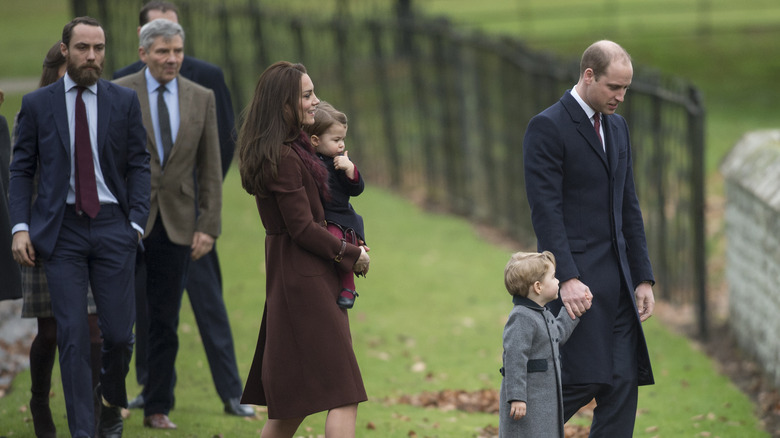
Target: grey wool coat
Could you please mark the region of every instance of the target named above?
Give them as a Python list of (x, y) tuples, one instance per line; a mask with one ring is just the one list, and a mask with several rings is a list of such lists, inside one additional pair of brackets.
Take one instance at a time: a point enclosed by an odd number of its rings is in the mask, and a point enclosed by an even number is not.
[[(565, 343), (579, 322), (579, 318), (572, 320), (563, 308), (557, 318), (546, 308), (525, 297), (514, 296), (513, 300), (514, 306), (510, 314), (503, 333), (503, 367), (501, 371), (503, 376), (500, 393), (499, 434), (500, 438), (533, 437), (564, 437), (559, 346)], [(516, 421), (509, 417), (511, 401), (525, 401), (527, 406), (526, 416)]]

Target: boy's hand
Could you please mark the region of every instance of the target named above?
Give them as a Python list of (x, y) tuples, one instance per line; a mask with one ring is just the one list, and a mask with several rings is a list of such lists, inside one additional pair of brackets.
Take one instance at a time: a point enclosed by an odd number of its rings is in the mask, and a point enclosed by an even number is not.
[(520, 401), (512, 401), (511, 403), (509, 417), (515, 420), (518, 420), (522, 418), (526, 415), (526, 402)]

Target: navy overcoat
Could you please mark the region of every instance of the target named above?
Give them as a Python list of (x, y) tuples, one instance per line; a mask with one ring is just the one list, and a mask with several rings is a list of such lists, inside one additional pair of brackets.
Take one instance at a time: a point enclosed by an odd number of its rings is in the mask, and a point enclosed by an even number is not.
[[(612, 362), (611, 337), (621, 291), (629, 294), (636, 310), (634, 291), (639, 282), (654, 280), (648, 253), (642, 216), (634, 185), (631, 148), (627, 123), (620, 114), (603, 115), (602, 127), (605, 135), (606, 153), (602, 147), (590, 119), (568, 90), (559, 101), (530, 120), (524, 139), (523, 150), (526, 188), (539, 251), (548, 250), (554, 254), (557, 262), (556, 277), (562, 282), (576, 277), (589, 287), (594, 297), (592, 306), (582, 318), (580, 324), (566, 345), (561, 348), (563, 384), (610, 384), (612, 380)], [(639, 385), (653, 384), (653, 377), (645, 338), (640, 326), (637, 346)], [(563, 305), (560, 298), (547, 305), (556, 315)]]

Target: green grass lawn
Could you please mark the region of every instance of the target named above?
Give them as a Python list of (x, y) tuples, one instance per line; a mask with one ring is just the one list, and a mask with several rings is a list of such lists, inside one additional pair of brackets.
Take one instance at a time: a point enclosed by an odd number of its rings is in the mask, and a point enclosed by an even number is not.
[[(499, 423), (496, 415), (429, 409), (393, 403), (398, 397), (427, 391), (496, 389), (500, 386), (501, 332), (512, 303), (503, 286), (503, 268), (513, 248), (487, 243), (467, 221), (424, 211), (396, 195), (371, 187), (353, 204), (365, 217), (373, 264), (367, 278), (358, 280), (359, 299), (350, 314), (354, 343), (370, 400), (359, 407), (358, 437), (401, 437), (413, 431), (420, 437), (475, 437), (483, 427)], [(671, 333), (654, 318), (645, 324), (657, 382), (641, 390), (635, 437), (707, 436), (734, 437), (766, 437), (753, 413), (753, 405), (687, 338)], [(229, 310), (241, 374), (245, 378), (252, 358), (264, 302), (263, 232), (253, 200), (240, 187), (238, 173), (232, 169), (225, 186), (223, 235), (218, 242), (224, 278), (224, 297)], [(127, 437), (168, 437), (256, 436), (265, 417), (262, 412), (253, 420), (225, 416), (213, 385), (189, 304), (183, 303), (175, 408), (169, 417), (180, 426), (178, 432), (154, 432), (142, 427), (141, 411), (132, 411), (126, 423)], [(0, 402), (0, 436), (30, 437), (32, 428), (25, 406), (29, 398), (29, 371), (18, 375), (11, 390)], [(58, 428), (65, 432), (64, 404), (57, 370), (52, 401)], [(324, 428), (324, 414), (309, 417), (297, 435), (316, 437)], [(132, 397), (139, 391), (131, 371), (127, 388)]]

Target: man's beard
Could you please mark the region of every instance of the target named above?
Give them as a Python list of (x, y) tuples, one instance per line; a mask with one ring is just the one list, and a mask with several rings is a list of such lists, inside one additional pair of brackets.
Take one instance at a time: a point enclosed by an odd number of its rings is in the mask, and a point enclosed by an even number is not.
[(67, 70), (68, 74), (78, 86), (88, 87), (96, 83), (102, 74), (103, 69), (103, 65), (93, 64), (95, 63), (86, 64), (80, 67), (68, 61)]

